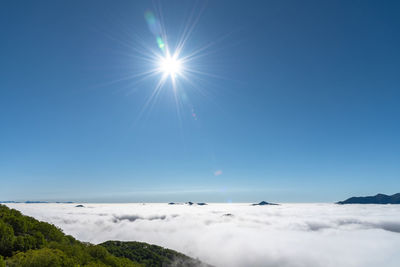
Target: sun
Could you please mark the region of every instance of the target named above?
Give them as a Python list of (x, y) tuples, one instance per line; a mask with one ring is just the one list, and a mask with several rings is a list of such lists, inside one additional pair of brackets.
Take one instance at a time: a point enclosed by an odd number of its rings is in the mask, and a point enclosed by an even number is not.
[(170, 77), (173, 79), (175, 79), (177, 75), (181, 75), (183, 70), (183, 65), (181, 60), (176, 55), (172, 55), (172, 57), (168, 52), (165, 56), (160, 58), (159, 61), (159, 71), (166, 77)]

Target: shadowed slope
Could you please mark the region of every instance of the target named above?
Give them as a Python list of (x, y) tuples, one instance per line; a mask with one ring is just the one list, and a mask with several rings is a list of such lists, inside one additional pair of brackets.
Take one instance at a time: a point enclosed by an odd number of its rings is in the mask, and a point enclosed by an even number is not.
[(197, 267), (211, 267), (213, 266), (205, 264), (197, 260), (189, 257), (181, 253), (155, 245), (151, 245), (146, 243), (140, 242), (131, 242), (111, 241), (107, 241), (99, 245), (103, 246), (112, 254), (119, 257), (124, 257), (148, 266), (153, 267), (164, 266)]
[(398, 194), (391, 195), (391, 196), (383, 194), (378, 194), (374, 196), (358, 197), (352, 197), (344, 201), (340, 201), (336, 203), (339, 204), (400, 204), (400, 193), (396, 193)]

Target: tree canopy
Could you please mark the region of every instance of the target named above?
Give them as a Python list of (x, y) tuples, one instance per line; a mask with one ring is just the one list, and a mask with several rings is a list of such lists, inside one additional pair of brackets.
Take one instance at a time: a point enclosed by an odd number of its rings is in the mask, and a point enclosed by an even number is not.
[(81, 242), (70, 236), (65, 234), (58, 228), (51, 224), (39, 221), (31, 217), (22, 215), (19, 211), (0, 205), (0, 267), (6, 266), (10, 267), (65, 267), (75, 266), (96, 267), (108, 266), (117, 267), (135, 267), (143, 265), (125, 258), (112, 255), (104, 247)]

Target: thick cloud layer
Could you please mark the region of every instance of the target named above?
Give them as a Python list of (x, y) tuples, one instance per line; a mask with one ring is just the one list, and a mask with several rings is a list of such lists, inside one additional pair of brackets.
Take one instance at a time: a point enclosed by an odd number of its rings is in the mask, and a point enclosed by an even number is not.
[(51, 222), (80, 240), (95, 243), (99, 243), (108, 240), (134, 240), (152, 243), (174, 249), (217, 266), (256, 266), (305, 267), (363, 267), (374, 266), (396, 267), (400, 266), (400, 205), (346, 205), (324, 204), (285, 204), (277, 206), (251, 206), (247, 204), (210, 204), (206, 206), (186, 205), (148, 204), (87, 204), (82, 208), (78, 208), (73, 204), (8, 204), (8, 205), (40, 220)]

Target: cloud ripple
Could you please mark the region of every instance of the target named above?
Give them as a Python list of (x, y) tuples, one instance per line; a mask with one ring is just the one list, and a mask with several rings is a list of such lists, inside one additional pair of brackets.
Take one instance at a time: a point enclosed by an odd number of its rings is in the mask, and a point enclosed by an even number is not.
[(10, 206), (38, 219), (50, 222), (60, 227), (67, 233), (83, 241), (98, 243), (108, 240), (137, 240), (156, 244), (176, 250), (219, 267), (229, 266), (236, 267), (248, 266), (285, 267), (370, 267), (379, 265), (387, 267), (400, 267), (400, 254), (397, 250), (400, 246), (400, 205), (345, 205), (323, 204), (285, 204), (278, 206), (251, 206), (247, 204), (210, 204), (206, 206), (173, 205), (161, 204), (85, 204), (85, 208), (75, 208), (75, 204), (7, 204)]

